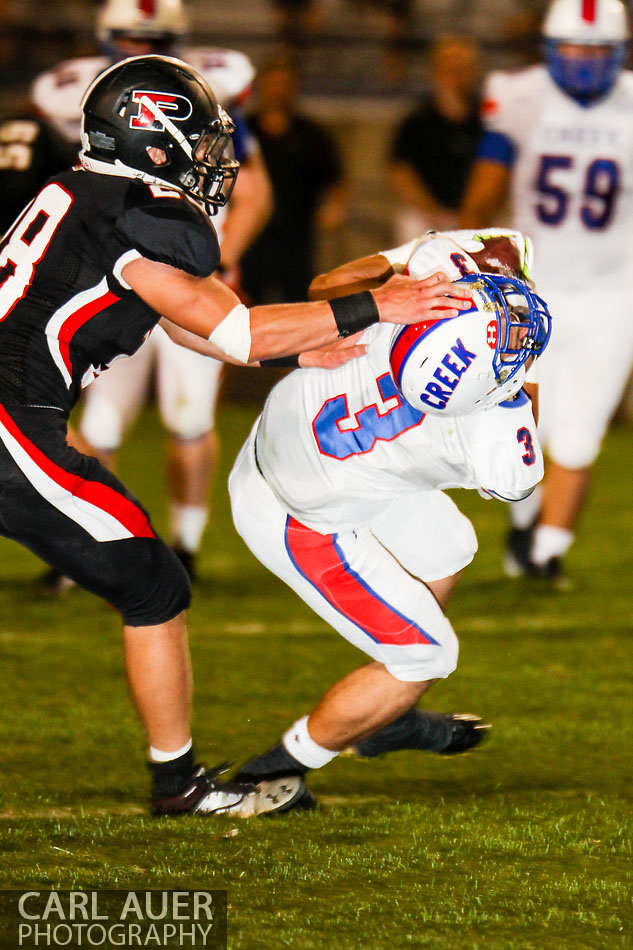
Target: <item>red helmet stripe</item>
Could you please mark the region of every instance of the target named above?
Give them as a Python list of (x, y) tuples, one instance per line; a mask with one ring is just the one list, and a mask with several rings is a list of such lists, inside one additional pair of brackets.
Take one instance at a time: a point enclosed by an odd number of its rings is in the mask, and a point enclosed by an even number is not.
[(156, 5), (155, 0), (139, 0), (139, 9), (142, 14), (149, 17), (154, 17), (156, 13)]
[(427, 331), (438, 323), (443, 322), (444, 318), (432, 319), (405, 327), (398, 337), (392, 349), (390, 359), (393, 377), (398, 386), (403, 365), (412, 348)]
[(597, 14), (597, 5), (596, 0), (582, 0), (582, 19), (586, 22), (591, 23), (595, 23)]

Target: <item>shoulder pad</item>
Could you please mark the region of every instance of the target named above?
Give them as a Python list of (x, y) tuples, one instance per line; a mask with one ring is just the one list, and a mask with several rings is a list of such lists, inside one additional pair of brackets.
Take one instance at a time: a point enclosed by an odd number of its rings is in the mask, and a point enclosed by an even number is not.
[(116, 229), (120, 236), (147, 259), (171, 265), (194, 276), (205, 277), (213, 273), (220, 262), (220, 251), (216, 232), (210, 220), (204, 212), (179, 193), (149, 185), (148, 191), (153, 192), (154, 200), (149, 199), (146, 191), (144, 200), (136, 200), (117, 220)]

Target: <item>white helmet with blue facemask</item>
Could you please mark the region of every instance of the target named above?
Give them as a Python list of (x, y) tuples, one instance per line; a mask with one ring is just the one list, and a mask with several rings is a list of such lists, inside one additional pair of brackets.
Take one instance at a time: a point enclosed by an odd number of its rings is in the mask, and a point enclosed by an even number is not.
[(611, 90), (624, 63), (630, 32), (626, 7), (621, 0), (554, 0), (547, 13), (542, 27), (546, 64), (551, 77), (562, 90), (582, 105), (588, 106), (601, 99)]
[(454, 317), (443, 317), (440, 309), (436, 319), (427, 319), (415, 325), (395, 328), (390, 346), (390, 367), (395, 384), (408, 404), (421, 412), (447, 416), (463, 415), (489, 408), (514, 397), (523, 385), (532, 357), (538, 357), (546, 347), (551, 333), (551, 318), (546, 304), (524, 280), (500, 275), (476, 273), (464, 276), (454, 282), (461, 292), (467, 289), (473, 306)]

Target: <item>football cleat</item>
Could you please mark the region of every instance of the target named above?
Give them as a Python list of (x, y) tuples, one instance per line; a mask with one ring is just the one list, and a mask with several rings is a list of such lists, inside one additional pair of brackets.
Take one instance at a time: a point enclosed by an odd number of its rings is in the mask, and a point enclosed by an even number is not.
[(237, 818), (251, 818), (261, 815), (287, 811), (298, 806), (307, 790), (301, 778), (293, 776), (266, 781), (261, 779), (256, 785), (243, 782), (219, 782), (216, 776), (225, 768), (221, 766), (207, 771), (202, 767), (198, 768), (186, 788), (176, 796), (168, 797), (153, 796), (152, 809), (154, 816), (171, 816), (188, 814), (205, 815), (227, 815)]
[(438, 713), (414, 708), (394, 722), (386, 726), (347, 749), (346, 753), (362, 758), (374, 758), (391, 752), (407, 750), (431, 751), (443, 755), (452, 755), (466, 752), (480, 743), (485, 737), (490, 724), (484, 723), (480, 717), (469, 713), (459, 714)]
[(242, 770), (233, 778), (234, 782), (247, 784), (261, 790), (263, 794), (270, 794), (280, 783), (282, 787), (291, 785), (297, 789), (296, 793), (284, 802), (280, 802), (277, 807), (270, 811), (274, 814), (284, 813), (292, 810), (311, 810), (317, 807), (317, 799), (304, 782), (302, 776), (296, 774), (282, 775), (273, 772), (269, 775), (255, 774), (250, 773), (246, 770)]
[(507, 538), (503, 561), (503, 566), (506, 576), (513, 578), (530, 575), (532, 566), (529, 558), (534, 530), (533, 526), (526, 529), (520, 529), (514, 528), (509, 531)]
[(530, 568), (529, 576), (533, 578), (544, 580), (550, 582), (551, 586), (557, 590), (564, 591), (570, 590), (572, 586), (572, 582), (564, 572), (561, 558), (557, 557), (552, 557), (542, 564), (531, 563)]
[(503, 568), (506, 576), (513, 578), (526, 577), (549, 581), (553, 587), (559, 590), (569, 590), (572, 583), (564, 573), (561, 558), (553, 557), (543, 564), (537, 564), (530, 559), (530, 554), (534, 529), (531, 527), (527, 529), (511, 529), (508, 535), (503, 560)]
[(483, 741), (486, 736), (486, 730), (491, 729), (491, 724), (482, 722), (481, 718), (472, 714), (445, 714), (450, 724), (451, 732), (450, 740), (445, 748), (438, 750), (439, 754), (446, 755), (460, 754), (468, 751)]

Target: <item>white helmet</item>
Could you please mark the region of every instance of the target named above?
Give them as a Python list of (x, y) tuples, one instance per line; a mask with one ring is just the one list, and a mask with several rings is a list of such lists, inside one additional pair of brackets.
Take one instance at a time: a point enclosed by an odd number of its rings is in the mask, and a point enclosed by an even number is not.
[(255, 69), (249, 57), (242, 52), (230, 49), (218, 48), (205, 48), (202, 52), (203, 56), (199, 66), (195, 59), (191, 61), (204, 76), (211, 87), (217, 99), (228, 110), (237, 104), (241, 104), (248, 98), (255, 75)]
[(174, 45), (184, 37), (188, 26), (181, 0), (106, 0), (97, 17), (97, 37), (106, 47), (122, 37), (147, 40), (161, 45), (160, 52), (169, 52)]
[[(605, 95), (612, 87), (623, 64), (626, 53), (626, 45), (630, 35), (627, 11), (622, 0), (554, 0), (545, 17), (542, 30), (545, 41), (545, 56), (549, 72), (553, 79), (565, 92), (585, 105)], [(611, 47), (605, 56), (569, 57), (560, 51), (561, 44)]]
[(447, 416), (465, 415), (481, 409), (489, 408), (513, 397), (524, 384), (528, 357), (538, 357), (547, 346), (551, 330), (551, 319), (546, 303), (533, 292), (525, 281), (499, 275), (471, 274), (454, 283), (467, 286), (473, 307), (452, 318), (438, 317), (415, 325), (395, 328), (390, 349), (390, 368), (395, 383), (405, 400), (418, 411)]

